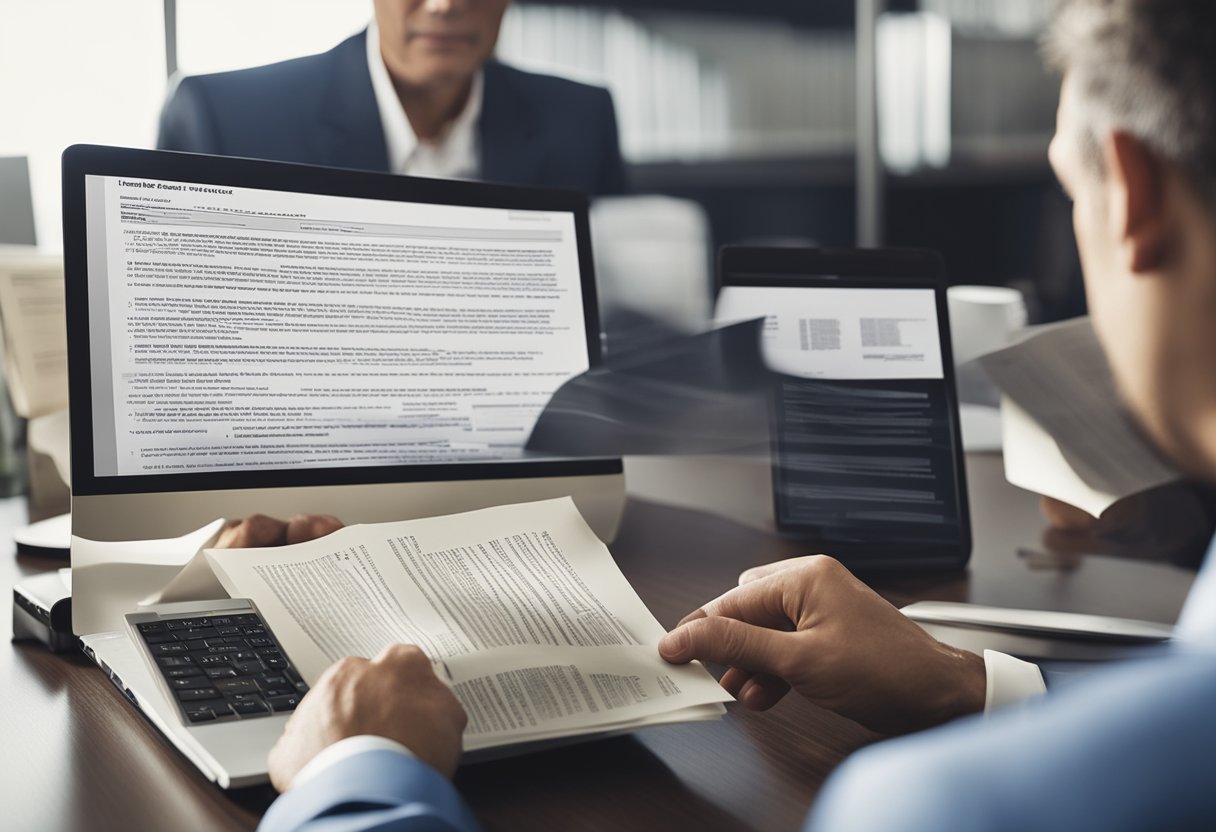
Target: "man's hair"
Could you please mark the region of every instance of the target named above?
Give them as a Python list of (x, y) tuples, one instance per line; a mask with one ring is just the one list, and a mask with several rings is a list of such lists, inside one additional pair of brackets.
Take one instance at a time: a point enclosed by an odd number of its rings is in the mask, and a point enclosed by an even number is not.
[(1068, 75), (1074, 88), (1084, 156), (1101, 172), (1101, 154), (1097, 137), (1114, 128), (1135, 136), (1160, 157), (1178, 167), (1208, 206), (1216, 209), (1216, 0), (1059, 0), (1043, 45), (1049, 64)]

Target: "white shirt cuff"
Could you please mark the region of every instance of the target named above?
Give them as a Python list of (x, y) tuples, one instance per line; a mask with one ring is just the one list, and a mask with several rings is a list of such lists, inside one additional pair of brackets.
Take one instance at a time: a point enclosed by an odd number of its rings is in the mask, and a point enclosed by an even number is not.
[(986, 669), (986, 691), (984, 713), (989, 714), (1006, 707), (1043, 694), (1046, 690), (1041, 672), (1036, 665), (993, 650), (985, 650), (983, 655)]
[(414, 756), (410, 750), (400, 743), (384, 737), (371, 735), (359, 735), (340, 740), (325, 748), (301, 768), (292, 781), (289, 788), (294, 789), (322, 774), (326, 770), (340, 762), (359, 753), (375, 750), (390, 750), (412, 757)]

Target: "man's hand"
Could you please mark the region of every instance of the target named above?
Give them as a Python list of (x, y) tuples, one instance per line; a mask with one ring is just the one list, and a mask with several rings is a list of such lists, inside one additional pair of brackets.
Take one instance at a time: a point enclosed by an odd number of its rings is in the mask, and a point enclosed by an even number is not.
[(1040, 511), (1053, 530), (1070, 533), (1087, 533), (1093, 531), (1098, 525), (1099, 520), (1078, 507), (1043, 495), (1040, 499)]
[(329, 667), (295, 710), (269, 757), (269, 772), (273, 785), (281, 792), (287, 790), (302, 767), (327, 746), (352, 736), (375, 735), (393, 739), (410, 749), (418, 758), (449, 778), (453, 775), (461, 753), (461, 739), (468, 718), (456, 696), (436, 676), (426, 655), (416, 646), (399, 644), (388, 647), (372, 661), (348, 656)]
[(791, 688), (811, 701), (883, 733), (901, 733), (928, 727), (984, 708), (987, 674), (981, 657), (940, 643), (853, 576), (837, 560), (821, 555), (790, 559), (743, 572), (739, 586), (684, 618), (659, 644), (660, 653), (668, 662), (681, 663), (699, 659), (730, 666), (720, 684), (749, 708), (762, 711), (775, 705)]
[(328, 515), (296, 515), (286, 522), (264, 515), (256, 514), (241, 520), (229, 521), (221, 532), (215, 548), (257, 548), (278, 546), (303, 542), (324, 536), (343, 528), (344, 524), (338, 518)]

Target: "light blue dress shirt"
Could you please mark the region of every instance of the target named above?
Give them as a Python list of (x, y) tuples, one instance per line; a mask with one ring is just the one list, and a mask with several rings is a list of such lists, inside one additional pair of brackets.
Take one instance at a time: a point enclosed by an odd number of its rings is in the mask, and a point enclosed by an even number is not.
[(287, 832), (294, 829), (315, 832), (474, 832), (480, 828), (471, 812), (450, 781), (428, 765), (407, 754), (379, 749), (363, 752), (336, 763), (321, 775), (279, 796), (258, 825), (261, 832)]
[(986, 720), (971, 718), (939, 729), (879, 744), (854, 755), (829, 779), (806, 826), (809, 831), (882, 830), (893, 832), (960, 830), (1102, 831), (1216, 829), (1216, 544), (1215, 540), (1180, 617), (1172, 646), (1159, 657), (1099, 670), (1059, 691)]
[[(815, 832), (878, 830), (885, 832), (944, 832), (948, 830), (1138, 830), (1216, 828), (1216, 540), (1180, 617), (1174, 646), (1157, 657), (1098, 671), (1058, 692), (990, 718), (973, 718), (912, 736), (879, 743), (852, 756), (828, 781), (806, 826)], [(478, 824), (449, 781), (421, 762), (394, 751), (376, 749), (346, 759), (278, 799), (262, 821), (262, 832), (357, 832), (361, 830), (408, 832), (474, 832)]]

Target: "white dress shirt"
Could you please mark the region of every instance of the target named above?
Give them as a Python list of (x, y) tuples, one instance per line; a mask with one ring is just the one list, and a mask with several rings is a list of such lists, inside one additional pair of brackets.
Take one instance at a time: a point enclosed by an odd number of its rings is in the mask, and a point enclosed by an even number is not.
[(984, 713), (988, 714), (1009, 706), (1043, 694), (1047, 690), (1040, 670), (1036, 665), (993, 650), (984, 650), (984, 658), (986, 673), (986, 692)]
[(421, 141), (414, 131), (403, 108), (381, 54), (378, 27), (373, 19), (367, 30), (367, 59), (373, 90), (385, 137), (390, 172), (415, 176), (464, 179), (476, 177), (479, 169), (479, 153), (476, 130), (482, 107), (483, 77), (480, 71), (475, 74), (467, 101), (463, 109), (436, 141)]

